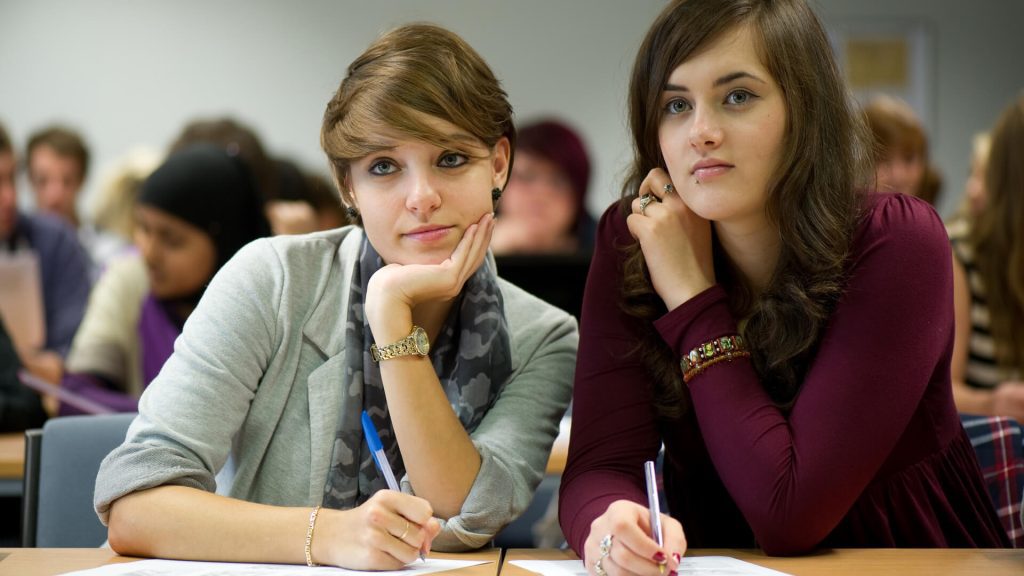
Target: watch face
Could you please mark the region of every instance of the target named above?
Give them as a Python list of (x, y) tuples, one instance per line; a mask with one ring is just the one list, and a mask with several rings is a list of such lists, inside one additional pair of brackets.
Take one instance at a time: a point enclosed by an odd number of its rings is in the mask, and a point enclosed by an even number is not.
[(427, 355), (429, 352), (429, 340), (425, 331), (421, 328), (417, 327), (413, 335), (417, 351), (422, 355)]

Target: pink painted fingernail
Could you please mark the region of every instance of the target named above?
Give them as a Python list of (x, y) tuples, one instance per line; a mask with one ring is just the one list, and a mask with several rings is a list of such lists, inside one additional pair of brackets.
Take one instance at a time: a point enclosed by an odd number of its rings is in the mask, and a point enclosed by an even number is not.
[(653, 558), (656, 562), (660, 564), (664, 564), (666, 562), (666, 558), (664, 554), (660, 551), (659, 551), (654, 554)]
[(682, 558), (680, 554), (676, 552), (672, 553), (672, 555), (677, 563), (681, 563), (681, 558)]

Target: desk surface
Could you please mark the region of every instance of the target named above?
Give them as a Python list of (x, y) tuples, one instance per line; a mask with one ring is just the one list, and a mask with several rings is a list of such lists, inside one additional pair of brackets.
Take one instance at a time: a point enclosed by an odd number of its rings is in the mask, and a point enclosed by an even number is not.
[[(50, 576), (71, 571), (93, 568), (108, 564), (142, 560), (138, 558), (119, 556), (110, 549), (100, 548), (0, 548), (0, 576)], [(496, 576), (498, 572), (498, 563), (500, 556), (500, 549), (491, 549), (471, 553), (457, 554), (432, 553), (430, 557), (470, 560), (487, 560), (489, 563), (458, 570), (459, 576)]]
[(25, 437), (23, 432), (0, 434), (0, 478), (20, 480), (23, 476), (25, 441)]
[[(703, 549), (687, 551), (687, 556), (728, 556), (797, 576), (861, 576), (865, 575), (882, 576), (890, 575), (907, 576), (921, 575), (938, 576), (959, 576), (979, 574), (986, 576), (1021, 576), (1024, 572), (1024, 549), (848, 549), (824, 550), (809, 556), (793, 558), (768, 557), (757, 551), (730, 549)], [(533, 550), (518, 549), (507, 551), (500, 576), (535, 576), (535, 574), (510, 564), (509, 560), (555, 560), (576, 559), (575, 553), (557, 550)]]
[(559, 433), (554, 442), (552, 449), (547, 465), (546, 472), (549, 475), (561, 475), (565, 467), (568, 449), (571, 423), (568, 419), (563, 419), (560, 424), (560, 428)]

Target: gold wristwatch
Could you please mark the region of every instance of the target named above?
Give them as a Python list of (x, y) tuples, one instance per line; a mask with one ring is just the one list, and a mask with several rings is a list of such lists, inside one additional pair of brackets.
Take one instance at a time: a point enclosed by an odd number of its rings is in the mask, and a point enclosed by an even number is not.
[(378, 347), (376, 344), (371, 344), (370, 349), (373, 360), (378, 363), (383, 360), (406, 356), (425, 356), (429, 353), (430, 345), (427, 334), (423, 328), (414, 325), (410, 334), (394, 343)]

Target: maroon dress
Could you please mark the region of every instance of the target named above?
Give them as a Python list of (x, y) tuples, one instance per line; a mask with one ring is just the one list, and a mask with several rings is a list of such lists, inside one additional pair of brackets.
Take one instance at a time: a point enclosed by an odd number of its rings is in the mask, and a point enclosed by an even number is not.
[[(854, 237), (845, 289), (788, 415), (771, 402), (748, 358), (718, 363), (689, 381), (691, 408), (678, 420), (656, 416), (651, 383), (633, 350), (642, 331), (641, 322), (620, 311), (622, 246), (632, 240), (616, 205), (603, 215), (584, 299), (569, 454), (560, 492), (560, 522), (570, 545), (581, 555), (591, 522), (618, 498), (646, 504), (642, 464), (665, 446), (664, 486), (670, 514), (682, 523), (690, 547), (761, 547), (767, 554), (800, 554), (817, 547), (1001, 547), (1009, 544), (984, 487), (976, 458), (963, 430), (952, 399), (950, 369), (954, 332), (950, 247), (943, 225), (929, 204), (903, 195), (868, 196), (865, 215)], [(654, 321), (656, 329), (678, 358), (701, 343), (738, 332), (723, 288), (716, 285)]]

